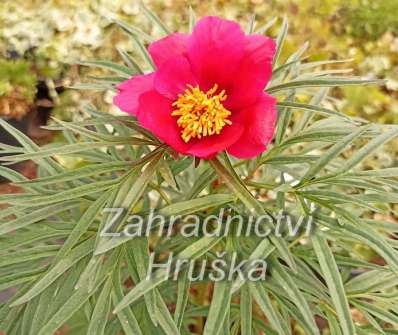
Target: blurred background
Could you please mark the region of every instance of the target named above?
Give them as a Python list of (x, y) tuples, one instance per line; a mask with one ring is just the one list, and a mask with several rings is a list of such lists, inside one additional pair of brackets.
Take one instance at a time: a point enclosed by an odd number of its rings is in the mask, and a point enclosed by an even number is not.
[[(51, 115), (64, 120), (74, 119), (80, 112), (81, 103), (91, 101), (104, 110), (112, 110), (112, 92), (86, 91), (67, 88), (86, 79), (91, 75), (102, 74), (75, 64), (82, 60), (103, 59), (122, 63), (116, 47), (126, 50), (139, 58), (134, 47), (120, 28), (116, 27), (111, 20), (117, 18), (138, 27), (154, 37), (159, 35), (140, 11), (139, 0), (1, 0), (0, 5), (0, 117), (5, 118), (40, 144), (58, 139), (39, 126), (46, 124)], [(238, 20), (244, 27), (255, 12), (258, 26), (276, 17), (279, 21), (268, 31), (271, 36), (275, 36), (283, 17), (287, 16), (290, 24), (288, 38), (283, 51), (282, 59), (308, 41), (310, 46), (306, 54), (309, 60), (342, 59), (352, 59), (349, 65), (355, 75), (388, 79), (386, 85), (379, 87), (352, 87), (334, 90), (332, 94), (339, 99), (337, 107), (345, 113), (384, 123), (398, 123), (398, 0), (210, 0), (200, 1), (172, 0), (145, 0), (145, 4), (159, 15), (172, 30), (186, 31), (188, 24), (188, 7), (192, 6), (198, 17), (205, 15), (216, 15)], [(396, 155), (395, 148), (390, 148), (388, 154), (380, 153), (381, 159), (392, 160)], [(11, 141), (4, 130), (0, 130), (1, 142)]]

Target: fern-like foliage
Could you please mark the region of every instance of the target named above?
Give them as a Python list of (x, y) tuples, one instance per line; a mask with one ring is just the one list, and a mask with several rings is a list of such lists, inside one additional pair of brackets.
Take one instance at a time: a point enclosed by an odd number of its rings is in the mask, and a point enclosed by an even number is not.
[[(16, 288), (15, 293), (0, 308), (0, 329), (6, 334), (52, 335), (62, 326), (74, 335), (220, 334), (317, 335), (325, 331), (332, 335), (375, 334), (397, 334), (398, 316), (398, 245), (395, 237), (396, 225), (375, 217), (395, 215), (394, 204), (398, 202), (398, 167), (390, 167), (374, 170), (364, 170), (364, 163), (387, 142), (398, 136), (398, 126), (370, 124), (363, 120), (345, 116), (334, 109), (334, 99), (328, 96), (329, 88), (347, 85), (378, 84), (377, 80), (347, 77), (334, 65), (342, 61), (304, 62), (305, 45), (283, 62), (276, 56), (272, 80), (266, 90), (278, 98), (279, 118), (274, 142), (267, 151), (255, 160), (240, 161), (232, 159), (225, 153), (210, 161), (195, 162), (194, 158), (178, 156), (136, 122), (133, 116), (115, 116), (88, 105), (84, 109), (85, 118), (71, 122), (56, 121), (48, 128), (64, 133), (65, 142), (40, 147), (0, 118), (0, 125), (20, 142), (20, 147), (0, 144), (4, 164), (33, 160), (38, 165), (39, 177), (33, 181), (4, 166), (0, 167), (0, 174), (24, 189), (24, 193), (0, 196), (0, 202), (10, 206), (0, 212), (0, 291)], [(203, 216), (219, 213), (221, 208), (247, 216), (249, 212), (256, 216), (283, 211), (295, 217), (313, 217), (314, 228), (310, 235), (286, 236), (271, 235), (265, 238), (232, 234), (225, 236), (186, 238), (177, 230), (171, 237), (158, 236), (155, 230), (149, 237), (121, 238), (104, 237), (99, 234), (112, 216), (104, 208), (124, 208), (115, 225), (121, 231), (132, 213), (147, 216), (151, 209), (168, 216), (195, 214)], [(160, 263), (170, 252), (177, 259), (214, 260), (219, 252), (236, 253), (243, 259), (265, 259), (269, 265), (266, 280), (253, 282), (237, 278), (233, 281), (189, 282), (187, 271), (183, 270), (176, 281), (166, 278), (162, 269), (147, 279), (150, 250), (156, 254)], [(116, 21), (142, 52), (144, 63), (119, 50), (125, 65), (104, 61), (90, 61), (83, 64), (107, 69), (113, 75), (79, 86), (90, 89), (109, 90), (126, 77), (152, 69), (144, 42), (151, 38), (136, 28)], [(60, 157), (75, 157), (81, 162), (80, 167), (70, 170), (60, 163)], [(144, 8), (144, 13), (165, 35), (169, 31), (152, 12)], [(288, 22), (284, 20), (277, 39), (279, 55), (288, 30)], [(254, 19), (248, 24), (248, 31), (265, 32), (274, 21), (256, 30)], [(190, 27), (196, 19), (191, 10)], [(358, 251), (366, 250), (368, 257)], [(379, 262), (372, 261), (378, 254)]]

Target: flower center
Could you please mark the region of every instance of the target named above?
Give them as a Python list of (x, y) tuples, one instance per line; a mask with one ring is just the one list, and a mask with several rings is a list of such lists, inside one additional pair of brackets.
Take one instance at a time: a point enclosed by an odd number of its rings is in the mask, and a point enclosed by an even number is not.
[(211, 89), (206, 92), (201, 91), (198, 86), (194, 87), (190, 85), (187, 85), (188, 87), (183, 94), (179, 94), (177, 99), (173, 104), (174, 109), (171, 115), (174, 116), (178, 116), (177, 125), (182, 128), (181, 135), (182, 139), (187, 142), (192, 138), (202, 138), (202, 136), (209, 136), (215, 134), (219, 134), (225, 125), (230, 125), (233, 123), (227, 118), (232, 114), (221, 103), (227, 99), (227, 96), (224, 90), (217, 94), (215, 94), (218, 88), (216, 83)]

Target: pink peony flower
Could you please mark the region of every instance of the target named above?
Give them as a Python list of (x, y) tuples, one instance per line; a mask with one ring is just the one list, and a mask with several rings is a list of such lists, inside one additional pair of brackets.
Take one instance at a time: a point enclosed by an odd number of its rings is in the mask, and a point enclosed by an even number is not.
[(274, 133), (276, 118), (276, 100), (263, 91), (272, 74), (272, 62), (275, 52), (275, 43), (271, 38), (260, 35), (246, 35), (237, 23), (215, 17), (205, 17), (198, 22), (192, 34), (174, 33), (149, 45), (149, 52), (157, 69), (153, 73), (135, 76), (117, 86), (119, 92), (114, 99), (114, 104), (124, 111), (137, 117), (139, 123), (179, 153), (210, 159), (223, 150), (238, 158), (249, 158), (257, 156), (265, 150)]

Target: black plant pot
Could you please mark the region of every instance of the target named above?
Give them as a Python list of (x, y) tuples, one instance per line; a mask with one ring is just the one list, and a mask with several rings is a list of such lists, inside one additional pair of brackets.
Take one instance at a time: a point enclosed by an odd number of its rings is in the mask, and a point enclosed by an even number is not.
[[(15, 128), (19, 130), (24, 133), (27, 133), (28, 125), (29, 122), (27, 117), (24, 117), (21, 121), (17, 121), (13, 119), (7, 119), (6, 122), (7, 122)], [(18, 143), (14, 138), (13, 136), (3, 129), (1, 129), (0, 132), (0, 142), (3, 143), (10, 145), (18, 145)]]
[[(11, 119), (6, 120), (7, 122), (15, 128), (26, 134), (28, 129), (29, 123), (29, 118), (25, 116), (22, 120), (18, 121)], [(19, 146), (20, 144), (15, 139), (15, 138), (6, 131), (4, 129), (0, 128), (0, 143), (3, 143), (8, 145)], [(2, 182), (6, 181), (6, 179), (0, 176), (0, 182)], [(18, 165), (8, 166), (7, 164), (7, 167), (14, 168), (18, 167), (16, 166)], [(3, 156), (5, 155), (0, 155), (0, 157)], [(1, 165), (1, 160), (0, 163)]]
[[(41, 126), (46, 125), (50, 117), (53, 108), (51, 104), (52, 100), (50, 93), (45, 81), (41, 80), (37, 83), (37, 90), (34, 104), (31, 109), (24, 118), (19, 121), (12, 119), (8, 119), (7, 122), (20, 131), (29, 136), (31, 130)], [(15, 140), (13, 136), (0, 127), (0, 143), (4, 143), (10, 145), (19, 146), (20, 144)], [(60, 86), (56, 88), (58, 95), (64, 91), (64, 87)], [(39, 103), (42, 101), (50, 102), (50, 105), (48, 106)], [(6, 166), (14, 169), (18, 167), (18, 164), (13, 166)], [(0, 176), (0, 182), (7, 181)], [(0, 163), (1, 166), (1, 160)]]

